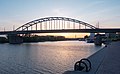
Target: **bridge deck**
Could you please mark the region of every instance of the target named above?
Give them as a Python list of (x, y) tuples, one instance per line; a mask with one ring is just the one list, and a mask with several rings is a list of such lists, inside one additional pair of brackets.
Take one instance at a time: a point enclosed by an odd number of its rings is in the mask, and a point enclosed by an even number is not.
[(1, 30), (0, 35), (10, 34), (13, 33), (17, 34), (21, 34), (34, 33), (99, 33), (97, 32), (102, 33), (113, 33), (120, 32), (120, 31), (119, 27), (118, 29), (68, 29), (54, 30), (35, 30), (21, 31), (2, 31)]

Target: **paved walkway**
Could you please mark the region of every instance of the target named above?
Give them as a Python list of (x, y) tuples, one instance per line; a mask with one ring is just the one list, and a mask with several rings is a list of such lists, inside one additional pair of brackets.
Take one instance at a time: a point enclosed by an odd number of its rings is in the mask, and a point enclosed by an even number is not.
[(92, 70), (91, 68), (90, 72), (86, 72), (74, 71), (67, 71), (64, 73), (62, 74), (120, 74), (120, 42), (114, 42), (110, 44), (106, 47), (96, 53), (89, 57), (88, 58), (92, 63)]
[(112, 43), (110, 46), (106, 47), (108, 48), (103, 61), (100, 66), (96, 73), (97, 74), (120, 74), (120, 42), (116, 42)]

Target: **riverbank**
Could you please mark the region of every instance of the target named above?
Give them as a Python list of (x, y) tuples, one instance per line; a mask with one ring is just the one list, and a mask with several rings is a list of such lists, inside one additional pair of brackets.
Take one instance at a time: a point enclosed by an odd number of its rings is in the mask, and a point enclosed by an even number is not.
[[(63, 36), (51, 36), (47, 35), (49, 36), (43, 36), (34, 35), (30, 36), (25, 36), (21, 37), (23, 36), (19, 36), (17, 37), (20, 38), (23, 42), (24, 43), (31, 43), (40, 42), (53, 41), (64, 41), (75, 40), (84, 41), (84, 38), (66, 38)], [(9, 43), (9, 37), (0, 37), (0, 43)], [(13, 38), (12, 37), (12, 39), (13, 39)], [(18, 40), (19, 40), (19, 39), (18, 39)]]
[(89, 57), (87, 58), (91, 61), (92, 65), (92, 70), (91, 68), (90, 72), (86, 72), (74, 71), (67, 71), (63, 74), (120, 74), (120, 61), (119, 57), (120, 59), (119, 53), (120, 55), (120, 49), (119, 51), (120, 45), (120, 41), (116, 42), (113, 42), (106, 47), (105, 47), (96, 53), (92, 55)]

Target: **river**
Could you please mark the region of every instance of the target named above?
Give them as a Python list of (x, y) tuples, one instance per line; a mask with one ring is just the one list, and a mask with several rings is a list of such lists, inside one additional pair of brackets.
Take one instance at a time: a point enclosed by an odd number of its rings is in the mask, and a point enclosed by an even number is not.
[(82, 58), (85, 58), (91, 55), (101, 49), (104, 46), (100, 47), (95, 47), (93, 43), (87, 43), (83, 41), (57, 41), (55, 42), (47, 42), (31, 43), (15, 44), (17, 45), (9, 44), (0, 44), (0, 74), (61, 74), (66, 71), (69, 70), (73, 70), (74, 63)]

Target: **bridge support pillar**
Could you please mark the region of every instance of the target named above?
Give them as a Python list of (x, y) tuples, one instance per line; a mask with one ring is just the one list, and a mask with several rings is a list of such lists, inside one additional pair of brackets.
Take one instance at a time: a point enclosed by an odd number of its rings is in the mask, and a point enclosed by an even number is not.
[(23, 41), (22, 37), (21, 37), (16, 34), (8, 34), (8, 39), (10, 44), (18, 44), (23, 43)]
[(100, 46), (102, 45), (102, 36), (100, 34), (96, 34), (98, 35), (95, 35), (94, 44)]

